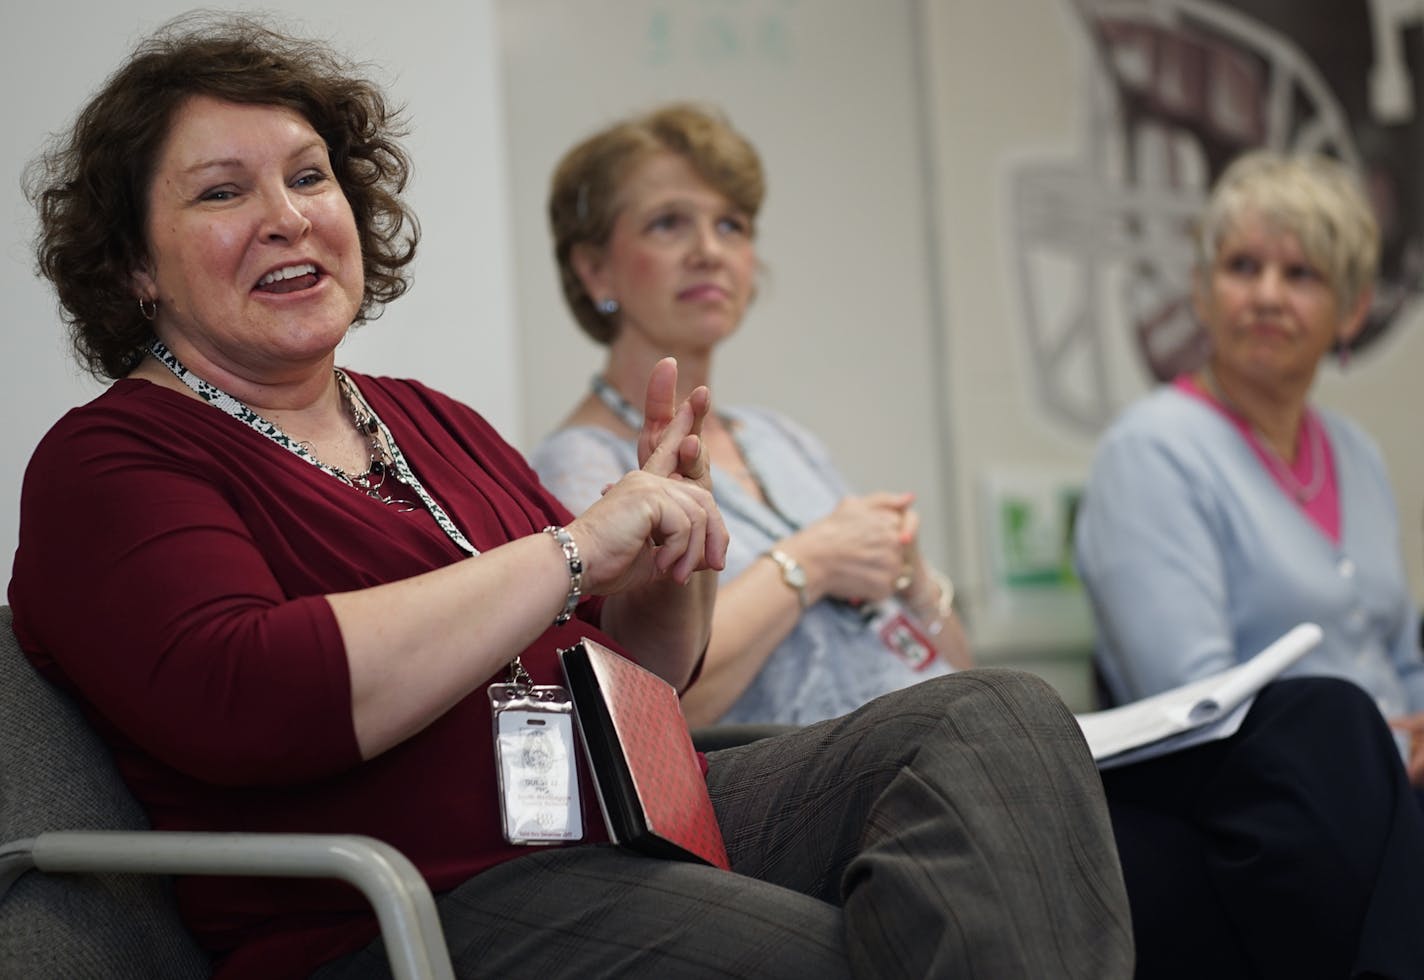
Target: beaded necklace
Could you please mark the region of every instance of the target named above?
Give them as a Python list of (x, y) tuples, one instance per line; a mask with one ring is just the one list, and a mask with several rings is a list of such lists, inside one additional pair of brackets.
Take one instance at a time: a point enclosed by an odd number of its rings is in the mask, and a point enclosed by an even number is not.
[(1309, 479), (1303, 482), (1297, 477), (1291, 464), (1286, 461), (1260, 429), (1225, 393), (1208, 363), (1202, 367), (1201, 374), (1206, 390), (1224, 409), (1247, 425), (1249, 439), (1260, 451), (1278, 481), (1300, 505), (1308, 504), (1318, 496), (1325, 484), (1326, 475), (1324, 438), (1321, 425), (1310, 418), (1308, 411), (1302, 416), (1301, 424), (1306, 428), (1307, 440), (1306, 449), (1309, 454), (1311, 466)]
[[(722, 421), (738, 453), (744, 462), (745, 469), (761, 498), (760, 503), (793, 534), (805, 525), (778, 507), (767, 486), (738, 434), (738, 425), (735, 420), (722, 416)], [(594, 375), (591, 381), (591, 390), (600, 401), (633, 430), (638, 431), (643, 428), (644, 416), (601, 375)], [(859, 606), (840, 598), (828, 597), (824, 601), (839, 609), (849, 611), (863, 626), (873, 616), (880, 604), (866, 603)], [(736, 508), (746, 519), (756, 524), (773, 538), (784, 536), (785, 530), (773, 526), (745, 507)], [(725, 509), (733, 508), (734, 504), (730, 501), (718, 504)], [(952, 586), (944, 594), (952, 596)], [(884, 602), (899, 602), (893, 599)]]
[(255, 411), (238, 399), (193, 373), (156, 336), (149, 341), (149, 352), (202, 400), (248, 426), (322, 471), (381, 503), (415, 510), (414, 504), (381, 492), (388, 474), (412, 489), (440, 527), (461, 550), (472, 555), (479, 553), (416, 477), (387, 427), (365, 401), (351, 379), (338, 368), (335, 372), (343, 403), (352, 416), (353, 424), (368, 440), (371, 464), (366, 473), (353, 477), (340, 468), (324, 463), (315, 455), (310, 444), (293, 440), (275, 423)]
[[(776, 504), (738, 434), (739, 424), (733, 419), (718, 415), (742, 462), (742, 469), (755, 487), (763, 505), (793, 532), (801, 529), (802, 524), (782, 511)], [(627, 425), (636, 432), (642, 429), (644, 422), (644, 415), (600, 375), (595, 375), (591, 381), (591, 390), (598, 399)]]

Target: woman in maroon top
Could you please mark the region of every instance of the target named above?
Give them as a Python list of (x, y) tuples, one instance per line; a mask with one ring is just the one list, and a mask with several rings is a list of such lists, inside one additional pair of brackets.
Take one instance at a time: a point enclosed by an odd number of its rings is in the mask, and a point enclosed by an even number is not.
[[(713, 754), (707, 780), (735, 873), (601, 846), (522, 848), (503, 837), (487, 687), (521, 666), (536, 684), (560, 681), (555, 651), (589, 635), (629, 655), (679, 689), (692, 682), (705, 647), (727, 532), (712, 500), (700, 428), (710, 402), (705, 387), (676, 404), (676, 364), (659, 362), (648, 383), (640, 464), (576, 519), (547, 494), (521, 458), (472, 410), (417, 383), (338, 370), (334, 351), (348, 330), (404, 291), (417, 228), (399, 195), (408, 171), (381, 93), (324, 46), (287, 37), (246, 19), (183, 19), (141, 44), (34, 170), (30, 191), (41, 213), (40, 268), (56, 285), (80, 358), (112, 387), (55, 424), (27, 468), (11, 598), (17, 636), (38, 669), (75, 695), (111, 746), (124, 777), (158, 828), (366, 833), (407, 853), (440, 895), (441, 916), (459, 975), (853, 975), (1124, 976), (1132, 963), (1126, 903), (1097, 776), (1071, 717), (1041, 682), (1012, 672), (968, 672), (768, 745)], [(192, 879), (178, 886), (183, 914), (230, 976), (381, 976), (374, 926), (351, 891), (325, 883)], [(586, 770), (579, 773), (583, 845), (606, 841)]]

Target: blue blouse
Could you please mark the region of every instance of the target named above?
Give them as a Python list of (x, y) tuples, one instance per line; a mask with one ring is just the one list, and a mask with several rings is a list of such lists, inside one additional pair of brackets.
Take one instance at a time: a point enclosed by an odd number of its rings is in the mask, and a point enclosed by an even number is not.
[[(953, 669), (939, 656), (917, 671), (888, 650), (855, 610), (823, 599), (806, 610), (791, 633), (770, 656), (753, 682), (722, 718), (725, 723), (773, 722), (803, 724), (847, 713), (875, 697)], [(820, 442), (799, 426), (769, 410), (743, 408), (724, 410), (748, 465), (760, 480), (771, 507), (750, 494), (731, 475), (713, 466), (714, 496), (732, 537), (723, 576), (735, 578), (778, 541), (830, 513), (850, 491)], [(637, 466), (635, 444), (601, 428), (582, 426), (556, 431), (537, 447), (530, 459), (543, 482), (572, 512), (578, 513), (597, 500), (604, 487)]]

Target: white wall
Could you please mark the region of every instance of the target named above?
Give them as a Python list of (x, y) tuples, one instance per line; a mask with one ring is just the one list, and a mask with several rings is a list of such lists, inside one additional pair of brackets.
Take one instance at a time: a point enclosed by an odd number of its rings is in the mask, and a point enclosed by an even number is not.
[[(921, 0), (926, 13), (925, 31), (940, 228), (945, 229), (945, 275), (941, 280), (955, 358), (943, 365), (952, 393), (950, 418), (957, 450), (957, 527), (965, 537), (966, 585), (985, 582), (983, 523), (976, 509), (978, 483), (988, 470), (1027, 462), (1085, 471), (1094, 436), (1055, 422), (1033, 398), (1036, 382), (1025, 336), (1010, 185), (1016, 167), (1028, 161), (1088, 169), (1089, 140), (1110, 138), (1101, 130), (1094, 134), (1086, 102), (1087, 42), (1069, 0)], [(1424, 407), (1419, 380), (1424, 371), (1424, 305), (1417, 301), (1401, 321), (1342, 372), (1331, 360), (1323, 365), (1312, 398), (1357, 420), (1381, 445), (1399, 503), (1405, 564), (1416, 599), (1424, 599), (1424, 444), (1419, 436)], [(1110, 373), (1122, 386), (1114, 395), (1124, 404), (1146, 389), (1145, 376), (1135, 366)], [(1128, 332), (1124, 327), (1108, 357), (1127, 360)], [(1103, 202), (1083, 200), (1085, 209)]]
[(715, 400), (773, 407), (806, 424), (823, 439), (853, 485), (863, 490), (909, 490), (919, 494), (923, 547), (935, 562), (947, 562), (953, 547), (946, 506), (950, 448), (943, 436), (934, 268), (929, 258), (916, 13), (914, 0), (788, 2), (784, 0), (620, 0), (618, 4), (551, 0), (498, 0), (496, 6), (505, 68), (517, 312), (522, 350), (525, 449), (553, 429), (583, 395), (604, 353), (579, 331), (561, 298), (545, 212), (549, 179), (561, 154), (597, 128), (665, 101), (684, 99), (714, 102), (757, 147), (767, 172), (768, 195), (759, 221), (758, 254), (768, 271), (740, 334), (721, 350), (712, 383)]
[[(410, 103), (417, 174), (411, 195), (426, 231), (414, 291), (352, 341), (345, 359), (357, 366), (420, 376), (474, 404), (526, 449), (574, 402), (600, 354), (577, 334), (558, 299), (542, 212), (543, 187), (557, 155), (579, 135), (634, 108), (676, 95), (719, 99), (765, 153), (771, 180), (761, 247), (772, 273), (742, 338), (729, 347), (717, 380), (723, 397), (771, 402), (814, 425), (858, 485), (900, 485), (920, 491), (930, 551), (949, 566), (974, 613), (987, 581), (976, 501), (980, 478), (991, 468), (1025, 461), (1081, 468), (1092, 441), (1046, 423), (1033, 401), (1030, 367), (1020, 330), (1005, 174), (1026, 155), (1072, 158), (1085, 150), (1080, 77), (1085, 55), (1066, 0), (741, 0), (617, 0), (477, 0), (393, 9), (374, 0), (285, 2), (297, 20), (384, 69), (393, 95)], [(182, 8), (157, 0), (121, 5), (61, 1), (8, 7), (0, 24), (0, 79), (8, 96), (0, 113), (0, 271), (8, 329), (0, 385), (0, 562), (13, 552), (20, 476), (33, 444), (60, 413), (99, 390), (73, 368), (48, 287), (30, 273), (31, 211), (19, 193), (20, 170), (144, 31)], [(1382, 444), (1400, 501), (1406, 561), (1416, 596), (1424, 597), (1424, 458), (1418, 435), (1424, 328), (1417, 313), (1343, 373), (1327, 366), (1316, 395), (1360, 421)], [(507, 113), (499, 60), (536, 97), (510, 93)], [(1037, 636), (998, 639), (1007, 646), (1053, 639), (1053, 624)], [(672, 55), (688, 87), (672, 87), (665, 69)], [(927, 222), (939, 251), (926, 248)], [(776, 16), (784, 32), (764, 32)]]
[[(520, 424), (515, 380), (502, 124), (490, 0), (392, 6), (381, 0), (282, 0), (278, 3), (229, 5), (274, 11), (293, 31), (331, 38), (339, 49), (372, 66), (394, 101), (408, 104), (415, 175), (409, 196), (424, 228), (412, 291), (349, 339), (341, 361), (371, 372), (419, 377), (481, 409), (501, 431), (515, 432)], [(36, 4), (6, 4), (0, 33), (0, 133), (0, 294), (5, 297), (6, 338), (0, 368), (0, 562), (6, 582), (16, 539), (20, 480), (32, 447), (60, 414), (101, 390), (74, 365), (48, 283), (35, 277), (30, 247), (34, 214), (20, 192), (21, 170), (38, 152), (47, 134), (65, 128), (83, 101), (121, 61), (136, 39), (189, 5), (161, 0), (108, 3), (50, 0)]]
[[(721, 356), (713, 390), (725, 399), (763, 401), (805, 420), (829, 442), (834, 457), (859, 487), (900, 486), (920, 490), (928, 549), (953, 574), (980, 658), (1017, 662), (1046, 674), (1075, 705), (1082, 703), (1092, 625), (1082, 594), (1005, 596), (991, 563), (982, 490), (991, 479), (1021, 471), (1056, 477), (1085, 474), (1097, 433), (1068, 422), (1043, 403), (1040, 365), (1030, 350), (1012, 188), (1022, 164), (1086, 164), (1093, 138), (1086, 95), (1090, 53), (1072, 0), (621, 0), (617, 4), (558, 0), (496, 0), (508, 114), (516, 301), (522, 357), (523, 446), (533, 445), (579, 398), (602, 353), (577, 332), (559, 297), (543, 210), (548, 178), (559, 155), (577, 138), (633, 110), (675, 97), (716, 100), (762, 151), (770, 179), (758, 250), (773, 272), (742, 333)], [(1424, 327), (1417, 314), (1341, 373), (1326, 365), (1316, 397), (1360, 421), (1382, 443), (1400, 499), (1404, 554), (1415, 593), (1424, 597), (1424, 452), (1419, 451), (1417, 378), (1424, 369)], [(1073, 385), (1101, 383), (1117, 407), (1146, 391), (1148, 379), (1128, 349), (1129, 332), (1103, 325), (1105, 378), (1075, 373)], [(1086, 211), (1108, 202), (1086, 196), (1076, 202)]]

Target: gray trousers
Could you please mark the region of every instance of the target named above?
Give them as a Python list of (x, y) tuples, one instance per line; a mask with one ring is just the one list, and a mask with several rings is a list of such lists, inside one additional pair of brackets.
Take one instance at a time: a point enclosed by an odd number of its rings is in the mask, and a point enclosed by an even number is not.
[[(975, 670), (935, 679), (877, 699), (851, 714), (778, 737), (709, 754), (708, 783), (735, 872), (647, 857), (611, 845), (541, 850), (483, 873), (438, 898), (440, 913), (458, 977), (836, 978), (853, 977), (1116, 978), (1133, 973), (1133, 947), (1128, 905), (1099, 776), (1070, 712), (1042, 680), (1013, 670)], [(316, 973), (321, 980), (389, 977), (379, 942)]]

